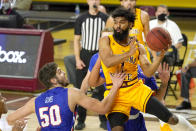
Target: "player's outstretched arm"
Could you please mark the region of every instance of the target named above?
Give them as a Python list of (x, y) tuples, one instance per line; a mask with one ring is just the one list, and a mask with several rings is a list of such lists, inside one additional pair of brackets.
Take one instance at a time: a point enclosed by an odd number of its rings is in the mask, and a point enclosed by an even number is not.
[(82, 93), (78, 90), (75, 90), (75, 95), (74, 93), (75, 99), (76, 104), (80, 105), (87, 109), (88, 110), (90, 110), (96, 112), (100, 114), (104, 114), (110, 111), (110, 110), (112, 106), (113, 100), (114, 100), (118, 90), (122, 84), (124, 79), (126, 75), (123, 73), (117, 73), (119, 74), (114, 74), (111, 78), (113, 82), (113, 86), (110, 91), (110, 92), (106, 98), (105, 98), (100, 102), (99, 100), (92, 98), (89, 97)]
[(87, 92), (89, 87), (90, 87), (89, 84), (88, 80), (90, 75), (90, 72), (89, 69), (85, 77), (82, 82), (80, 90), (84, 93), (86, 93)]
[(149, 31), (149, 22), (150, 18), (147, 12), (146, 12), (142, 10), (141, 11), (141, 15), (142, 19), (141, 20), (144, 28), (144, 32), (145, 40)]
[(7, 116), (7, 121), (9, 125), (14, 125), (16, 121), (22, 119), (27, 116), (30, 115), (30, 114), (35, 112), (35, 98), (33, 98), (27, 102), (24, 106), (11, 113)]
[(168, 64), (165, 63), (165, 62), (162, 64), (160, 64), (157, 71), (158, 71), (158, 75), (161, 81), (161, 84), (159, 89), (156, 94), (157, 99), (163, 103), (164, 105), (164, 98), (168, 84), (168, 83), (170, 76), (170, 72)]
[(164, 50), (161, 51), (160, 55), (158, 55), (152, 64), (151, 64), (147, 58), (145, 49), (143, 45), (139, 44), (137, 45), (139, 45), (139, 49), (140, 53), (139, 58), (140, 64), (145, 76), (149, 77), (153, 76), (162, 60), (166, 51)]
[(135, 53), (136, 49), (136, 47), (134, 43), (136, 40), (136, 38), (133, 39), (129, 41), (130, 47), (131, 45), (130, 51), (124, 53), (120, 55), (116, 55), (112, 53), (112, 51), (110, 47), (110, 42), (109, 37), (105, 36), (106, 37), (102, 37), (99, 41), (99, 54), (102, 61), (106, 67), (110, 67), (121, 63), (123, 62), (129, 57)]
[(90, 71), (90, 75), (88, 81), (89, 85), (95, 87), (99, 86), (103, 84), (104, 84), (105, 80), (105, 78), (103, 78), (100, 76), (100, 72), (101, 64), (100, 56), (99, 56), (91, 72)]

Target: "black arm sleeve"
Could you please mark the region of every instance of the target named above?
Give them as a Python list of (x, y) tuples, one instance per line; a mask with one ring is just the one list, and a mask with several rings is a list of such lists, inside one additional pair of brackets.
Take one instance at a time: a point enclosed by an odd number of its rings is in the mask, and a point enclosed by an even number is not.
[(82, 25), (81, 20), (81, 16), (79, 16), (76, 20), (75, 24), (74, 28), (75, 26), (74, 34), (77, 35), (81, 35), (81, 31)]

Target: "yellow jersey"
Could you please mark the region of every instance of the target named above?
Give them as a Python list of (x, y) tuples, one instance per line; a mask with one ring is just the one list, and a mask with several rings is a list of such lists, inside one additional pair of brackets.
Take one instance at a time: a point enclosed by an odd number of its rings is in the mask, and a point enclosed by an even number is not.
[[(136, 36), (136, 37), (140, 44), (143, 44), (145, 48), (147, 55), (148, 60), (151, 62), (150, 53), (146, 45), (145, 44), (144, 40), (143, 39), (143, 35), (144, 29), (141, 19), (141, 9), (136, 8), (136, 14), (135, 12), (136, 18), (137, 19), (135, 19), (133, 28), (130, 30), (129, 35), (130, 36)], [(139, 62), (138, 64), (140, 64)]]
[(130, 30), (129, 35), (132, 36), (136, 36), (137, 40), (142, 44), (145, 45), (145, 41), (144, 43), (142, 32), (144, 32), (143, 23), (142, 25), (141, 16), (141, 10), (137, 8), (136, 9), (136, 14), (135, 12), (136, 19), (135, 19), (133, 28)]
[[(126, 72), (127, 75), (121, 87), (123, 88), (126, 87), (130, 86), (134, 84), (138, 81), (137, 73), (138, 67), (137, 69), (137, 65), (139, 58), (139, 52), (140, 51), (136, 50), (135, 54), (134, 54), (125, 61), (123, 63), (110, 67), (109, 68), (105, 66), (103, 62), (101, 60), (101, 63), (103, 70), (106, 81), (106, 88), (109, 89), (112, 87), (112, 81), (110, 77), (110, 73), (112, 74), (122, 70)], [(119, 44), (115, 41), (113, 36), (111, 35), (109, 35), (110, 42), (110, 46), (112, 51), (114, 55), (119, 55), (129, 51), (130, 49), (130, 45), (124, 46), (123, 46)]]

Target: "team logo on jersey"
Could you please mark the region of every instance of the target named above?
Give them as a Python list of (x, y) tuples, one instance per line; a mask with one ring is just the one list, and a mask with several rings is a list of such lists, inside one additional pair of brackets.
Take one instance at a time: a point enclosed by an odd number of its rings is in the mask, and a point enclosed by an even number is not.
[(53, 96), (49, 96), (51, 97), (46, 97), (45, 99), (45, 103), (52, 103), (53, 101)]

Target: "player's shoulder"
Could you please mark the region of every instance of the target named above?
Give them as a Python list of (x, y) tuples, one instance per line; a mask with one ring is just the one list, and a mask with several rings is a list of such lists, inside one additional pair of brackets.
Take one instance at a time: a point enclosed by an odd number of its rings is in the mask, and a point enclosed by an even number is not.
[(104, 43), (109, 43), (110, 41), (109, 36), (104, 36), (100, 38), (100, 43), (101, 45), (104, 41)]
[(67, 88), (69, 93), (69, 94), (74, 95), (78, 95), (76, 94), (81, 93), (80, 89), (76, 88)]
[(113, 24), (114, 22), (114, 20), (112, 16), (109, 16), (107, 20), (108, 25), (109, 24)]
[(99, 54), (98, 52), (92, 56), (91, 59), (93, 60), (98, 58)]
[(148, 12), (145, 11), (140, 9), (141, 11), (141, 15), (146, 16), (144, 17), (149, 17), (149, 16)]
[(147, 24), (149, 23), (149, 18), (150, 20), (149, 14), (145, 11), (141, 10), (141, 19), (142, 23)]
[(81, 96), (85, 95), (84, 92), (83, 93), (80, 89), (76, 88), (68, 88), (68, 99), (72, 100), (70, 101), (74, 103), (76, 102), (76, 104), (79, 99), (80, 101)]

